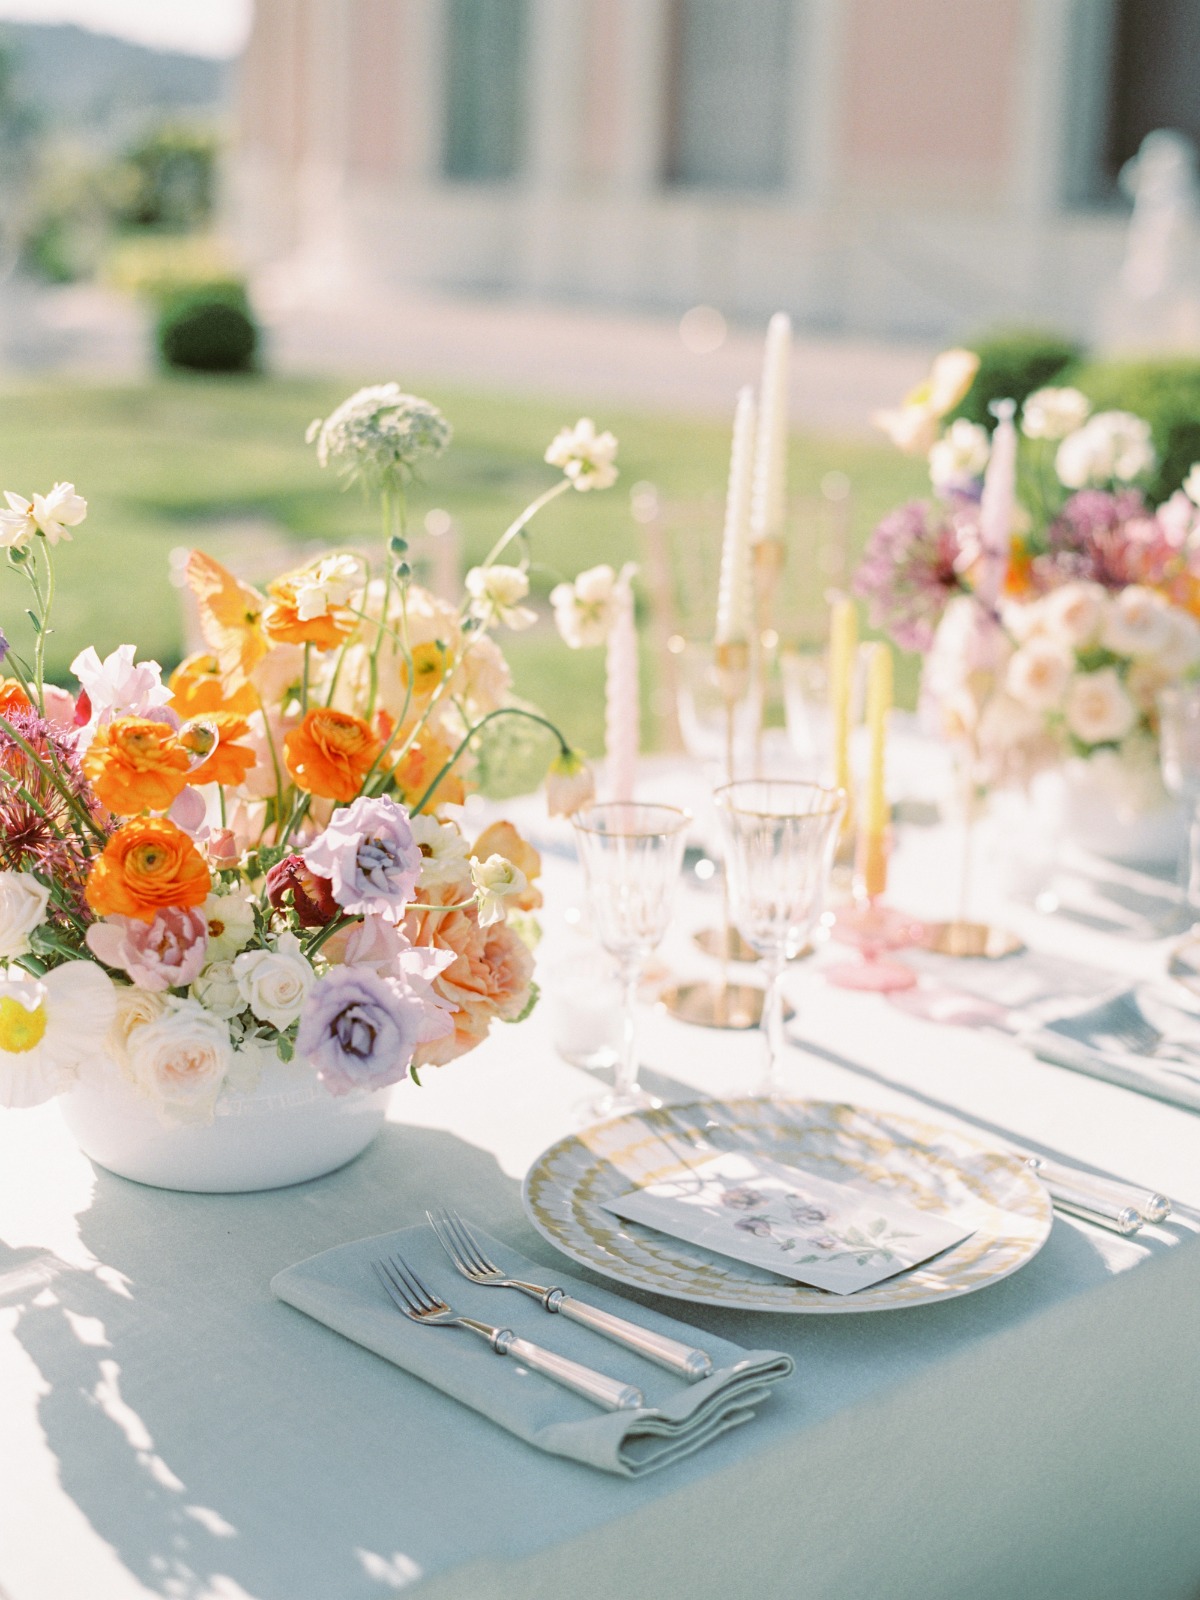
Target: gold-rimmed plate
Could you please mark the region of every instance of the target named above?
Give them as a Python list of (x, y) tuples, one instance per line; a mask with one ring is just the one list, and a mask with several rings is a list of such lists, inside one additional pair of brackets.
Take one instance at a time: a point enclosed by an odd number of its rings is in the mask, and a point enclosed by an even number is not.
[[(559, 1141), (535, 1161), (522, 1186), (525, 1209), (542, 1237), (578, 1263), (628, 1286), (686, 1301), (748, 1310), (806, 1314), (858, 1313), (941, 1303), (989, 1286), (1025, 1266), (1044, 1245), (1052, 1224), (1052, 1205), (1042, 1185), (1021, 1160), (961, 1133), (886, 1111), (826, 1102), (749, 1099), (706, 1100), (641, 1112), (592, 1126)], [(844, 1297), (798, 1283), (617, 1217), (602, 1202), (630, 1189), (676, 1176), (705, 1158), (704, 1133), (688, 1138), (686, 1127), (704, 1131), (714, 1146), (750, 1148), (778, 1161), (839, 1181), (884, 1186), (915, 1207), (970, 1215), (975, 1230), (966, 1240), (937, 1257), (855, 1294)]]

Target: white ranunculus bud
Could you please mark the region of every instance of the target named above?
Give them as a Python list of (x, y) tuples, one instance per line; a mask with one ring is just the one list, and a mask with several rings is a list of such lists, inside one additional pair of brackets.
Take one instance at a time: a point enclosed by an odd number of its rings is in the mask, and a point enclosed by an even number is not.
[(505, 915), (504, 901), (521, 896), (529, 886), (526, 876), (513, 862), (498, 854), (493, 854), (482, 862), (471, 860), (471, 878), (476, 890), (479, 926), (486, 927), (503, 919)]
[(246, 1002), (233, 969), (232, 961), (222, 960), (210, 964), (191, 985), (190, 995), (208, 1010), (226, 1020), (244, 1011)]
[(30, 873), (19, 871), (0, 871), (0, 959), (10, 960), (27, 953), (30, 948), (30, 934), (44, 922), (49, 899), (49, 889)]
[(274, 950), (257, 949), (244, 952), (233, 961), (233, 970), (244, 1000), (258, 1019), (282, 1030), (290, 1026), (298, 1017), (308, 992), (315, 980), (313, 969), (294, 934), (284, 933), (278, 936)]

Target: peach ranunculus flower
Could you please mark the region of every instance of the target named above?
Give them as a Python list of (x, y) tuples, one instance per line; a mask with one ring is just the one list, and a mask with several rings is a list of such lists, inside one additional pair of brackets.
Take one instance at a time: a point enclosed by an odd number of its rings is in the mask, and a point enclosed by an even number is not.
[(477, 839), (470, 852), (472, 858), (481, 863), (493, 855), (499, 855), (512, 863), (525, 877), (528, 883), (519, 895), (511, 898), (515, 907), (523, 911), (532, 911), (543, 905), (543, 896), (533, 881), (541, 874), (542, 864), (539, 852), (520, 835), (514, 825), (505, 819), (489, 826)]
[(164, 722), (128, 715), (98, 727), (83, 759), (83, 770), (100, 800), (109, 810), (124, 817), (147, 811), (166, 811), (189, 782), (190, 758), (173, 728)]
[(287, 733), (284, 743), (284, 756), (288, 771), (301, 789), (322, 798), (348, 802), (358, 796), (362, 784), (381, 751), (382, 745), (362, 718), (326, 707), (308, 710), (299, 727)]
[(247, 718), (228, 711), (215, 711), (185, 724), (179, 734), (180, 743), (193, 760), (200, 759), (201, 764), (191, 769), (188, 781), (194, 785), (214, 783), (230, 786), (241, 785), (258, 761), (258, 753), (243, 742), (250, 736), (250, 726)]
[(534, 958), (517, 934), (503, 921), (481, 929), (474, 907), (438, 912), (437, 905), (454, 905), (469, 892), (469, 885), (453, 884), (437, 888), (429, 904), (412, 903), (402, 928), (413, 944), (453, 953), (454, 961), (432, 981), (435, 993), (454, 1008), (454, 1033), (417, 1048), (414, 1065), (442, 1065), (476, 1047), (485, 1039), (494, 1018), (515, 1022), (529, 1006)]
[(252, 686), (246, 682), (228, 689), (215, 654), (201, 652), (187, 657), (170, 676), (169, 684), (173, 697), (170, 707), (184, 720), (221, 711), (247, 715), (258, 707), (258, 698)]
[(204, 904), (211, 885), (209, 869), (187, 833), (163, 817), (135, 818), (121, 826), (109, 840), (101, 856), (92, 865), (85, 891), (88, 904), (99, 916), (120, 915), (151, 922), (167, 906), (190, 908)]

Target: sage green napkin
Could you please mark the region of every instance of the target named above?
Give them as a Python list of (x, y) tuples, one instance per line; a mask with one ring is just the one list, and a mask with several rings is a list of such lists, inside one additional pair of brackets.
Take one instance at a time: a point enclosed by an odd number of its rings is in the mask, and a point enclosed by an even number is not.
[[(274, 1295), (458, 1400), (538, 1448), (615, 1474), (633, 1477), (661, 1468), (750, 1420), (772, 1384), (794, 1370), (790, 1356), (776, 1351), (750, 1351), (534, 1262), (477, 1230), (485, 1248), (507, 1275), (556, 1286), (644, 1326), (708, 1351), (716, 1370), (694, 1385), (585, 1327), (542, 1310), (538, 1303), (515, 1291), (477, 1286), (457, 1274), (429, 1227), (419, 1226), (339, 1246), (282, 1271), (270, 1282)], [(480, 1337), (464, 1329), (421, 1327), (399, 1312), (385, 1294), (371, 1263), (397, 1251), (457, 1312), (499, 1326), (641, 1389), (647, 1403), (641, 1410), (607, 1413), (542, 1376), (522, 1369), (514, 1358), (497, 1356)]]

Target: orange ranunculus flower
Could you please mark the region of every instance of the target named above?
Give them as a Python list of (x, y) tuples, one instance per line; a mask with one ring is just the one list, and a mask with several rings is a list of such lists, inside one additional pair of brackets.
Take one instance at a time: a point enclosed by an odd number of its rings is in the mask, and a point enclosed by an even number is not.
[(258, 698), (252, 686), (244, 682), (234, 688), (227, 688), (215, 654), (197, 653), (185, 659), (170, 676), (169, 685), (173, 693), (172, 708), (184, 720), (221, 711), (245, 715), (258, 708)]
[(194, 908), (204, 902), (212, 885), (209, 870), (189, 836), (166, 818), (148, 817), (129, 820), (112, 836), (91, 869), (85, 891), (88, 904), (99, 916), (124, 915), (150, 923), (161, 910), (170, 907)]
[(381, 751), (382, 745), (362, 718), (330, 708), (315, 708), (308, 711), (300, 725), (289, 732), (283, 744), (286, 767), (300, 789), (320, 797), (348, 803), (356, 797), (367, 774)]
[(504, 819), (489, 826), (477, 839), (470, 852), (472, 858), (482, 862), (495, 853), (512, 862), (525, 876), (530, 886), (510, 903), (524, 911), (534, 911), (543, 904), (543, 897), (533, 881), (541, 874), (542, 864), (539, 852), (521, 836), (513, 824)]
[(26, 710), (31, 708), (31, 702), (24, 686), (16, 678), (6, 678), (0, 681), (0, 716), (5, 716), (12, 710)]
[(255, 751), (237, 742), (248, 737), (250, 730), (247, 719), (228, 711), (216, 711), (187, 723), (179, 732), (180, 743), (193, 760), (203, 756), (202, 764), (189, 770), (189, 782), (194, 785), (212, 783), (233, 786), (241, 784), (259, 759)]
[(264, 632), (274, 643), (311, 644), (322, 650), (335, 649), (344, 643), (355, 630), (359, 620), (354, 613), (343, 607), (331, 607), (320, 615), (305, 619), (300, 616), (294, 585), (286, 578), (268, 584), (269, 599), (263, 618)]
[(189, 757), (173, 728), (163, 722), (127, 715), (100, 726), (83, 759), (83, 771), (101, 802), (117, 815), (130, 816), (146, 811), (166, 811), (189, 782)]
[[(394, 766), (392, 776), (401, 800), (410, 807), (421, 799), (453, 753), (452, 749), (425, 729)], [(462, 804), (465, 798), (466, 787), (457, 764), (447, 772), (430, 798), (431, 810), (445, 804)]]

